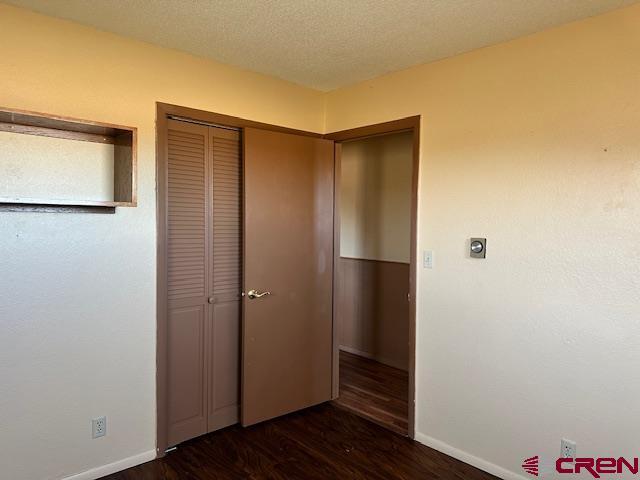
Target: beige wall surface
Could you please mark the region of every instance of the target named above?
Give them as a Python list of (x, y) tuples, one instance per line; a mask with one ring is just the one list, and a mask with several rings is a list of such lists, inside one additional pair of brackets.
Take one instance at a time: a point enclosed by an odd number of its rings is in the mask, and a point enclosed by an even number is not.
[(114, 201), (114, 145), (23, 134), (11, 132), (0, 132), (0, 195), (9, 197), (43, 199), (60, 199)]
[(413, 138), (411, 133), (399, 133), (343, 143), (341, 161), (340, 206), (340, 233), (341, 237), (340, 254), (344, 257), (409, 263), (410, 249), (411, 185), (413, 154)]
[[(1, 477), (13, 480), (57, 479), (115, 462), (113, 466), (87, 473), (83, 478), (95, 478), (111, 469), (149, 459), (155, 448), (155, 281), (156, 277), (155, 158), (155, 101), (168, 102), (306, 130), (322, 131), (322, 97), (319, 93), (271, 78), (241, 70), (0, 4), (0, 31), (4, 40), (0, 45), (0, 106), (58, 114), (139, 127), (139, 207), (118, 209), (116, 215), (16, 213), (0, 213), (0, 453)], [(90, 419), (102, 415), (108, 417), (108, 435), (92, 441)], [(5, 159), (0, 157), (0, 178), (7, 175)], [(51, 175), (49, 188), (57, 190), (58, 175)]]
[[(334, 131), (420, 114), (422, 118), (418, 250), (434, 250), (434, 269), (418, 269), (417, 370), (417, 439), (508, 478), (519, 478), (521, 460), (537, 454), (551, 463), (558, 455), (562, 436), (577, 441), (580, 456), (637, 455), (640, 424), (640, 386), (636, 369), (640, 362), (640, 131), (640, 4), (628, 8), (446, 60), (389, 75), (327, 94), (326, 131)], [(468, 258), (468, 238), (474, 236), (488, 237), (487, 259)]]

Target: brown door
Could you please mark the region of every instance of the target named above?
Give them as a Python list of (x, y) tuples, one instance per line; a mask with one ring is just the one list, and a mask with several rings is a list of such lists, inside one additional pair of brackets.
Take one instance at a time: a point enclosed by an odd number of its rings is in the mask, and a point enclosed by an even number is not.
[(239, 132), (169, 120), (167, 137), (167, 304), (168, 312), (167, 339), (168, 445), (174, 445), (188, 439), (237, 422), (239, 406), (239, 344), (241, 276), (241, 172)]
[(208, 335), (209, 340), (208, 405), (208, 428), (210, 432), (239, 422), (240, 384), (240, 340), (242, 275), (242, 172), (240, 135), (238, 131), (210, 127), (210, 164), (211, 202), (210, 207), (212, 227), (211, 231), (210, 254), (212, 261), (210, 272), (210, 319)]
[(168, 358), (168, 443), (172, 445), (206, 432), (207, 428), (206, 351), (205, 332), (208, 314), (208, 281), (207, 276), (209, 260), (207, 245), (209, 239), (207, 209), (207, 163), (209, 140), (207, 127), (169, 120), (168, 136), (167, 197), (167, 252), (168, 336), (167, 340)]
[[(245, 290), (242, 341), (242, 424), (246, 426), (332, 399), (332, 315), (334, 150), (332, 141), (303, 136), (247, 128), (244, 134), (245, 220), (244, 284)], [(270, 293), (259, 298), (250, 298), (250, 290), (257, 290), (257, 294)]]

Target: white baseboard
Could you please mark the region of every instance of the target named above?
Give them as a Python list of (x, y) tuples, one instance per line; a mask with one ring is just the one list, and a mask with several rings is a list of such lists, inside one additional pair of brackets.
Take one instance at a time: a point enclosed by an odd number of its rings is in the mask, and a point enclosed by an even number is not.
[(441, 441), (416, 431), (415, 436), (415, 440), (427, 446), (443, 453), (498, 477), (504, 480), (528, 480), (528, 478), (505, 469), (499, 466), (480, 458), (458, 449)]
[(156, 449), (145, 452), (105, 465), (63, 478), (63, 480), (95, 480), (100, 478), (147, 462), (156, 459)]
[(366, 352), (353, 348), (345, 346), (339, 346), (339, 350), (366, 358), (370, 359), (375, 360), (380, 363), (397, 368), (401, 370), (407, 371), (407, 367), (399, 364), (388, 359), (374, 355), (370, 353)]

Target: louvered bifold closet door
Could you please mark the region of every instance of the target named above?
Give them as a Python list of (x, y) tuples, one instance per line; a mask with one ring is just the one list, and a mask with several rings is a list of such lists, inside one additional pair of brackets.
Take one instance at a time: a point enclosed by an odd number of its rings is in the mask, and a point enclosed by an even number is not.
[(207, 342), (209, 310), (208, 306), (210, 265), (210, 224), (208, 204), (210, 200), (208, 189), (210, 171), (208, 164), (210, 141), (208, 127), (176, 121), (168, 120), (167, 209), (167, 272), (168, 318), (167, 340), (168, 356), (168, 444), (173, 445), (207, 432), (208, 426), (207, 409), (208, 347)]
[(210, 177), (212, 185), (211, 207), (212, 217), (212, 238), (210, 255), (213, 260), (210, 281), (212, 288), (212, 304), (210, 310), (211, 353), (209, 369), (209, 416), (208, 427), (210, 431), (225, 427), (238, 422), (239, 414), (241, 289), (242, 227), (242, 169), (240, 153), (240, 133), (236, 131), (211, 127), (209, 140), (211, 155)]

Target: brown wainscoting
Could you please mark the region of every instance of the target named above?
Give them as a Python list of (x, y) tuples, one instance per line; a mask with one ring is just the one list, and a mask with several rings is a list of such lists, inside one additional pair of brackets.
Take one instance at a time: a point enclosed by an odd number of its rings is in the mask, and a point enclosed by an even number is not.
[(337, 295), (337, 315), (338, 319), (340, 348), (345, 351), (376, 360), (381, 363), (405, 370), (409, 369), (409, 303), (408, 299), (410, 275), (410, 265), (406, 263), (359, 259), (341, 257), (339, 264), (339, 291)]

